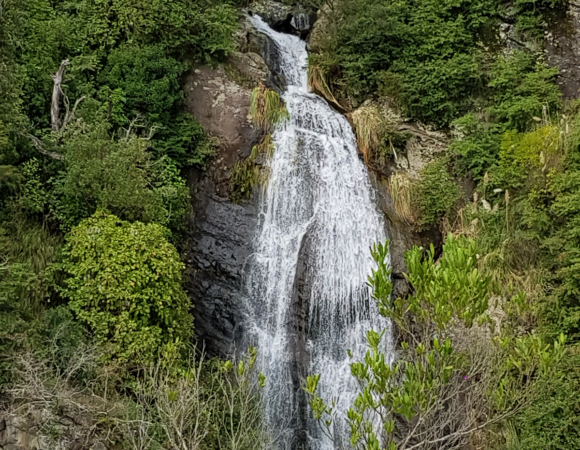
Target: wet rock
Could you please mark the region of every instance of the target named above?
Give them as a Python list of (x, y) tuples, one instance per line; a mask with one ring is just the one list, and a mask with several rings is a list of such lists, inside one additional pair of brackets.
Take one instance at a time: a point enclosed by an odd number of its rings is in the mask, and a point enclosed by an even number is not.
[[(252, 148), (260, 140), (260, 131), (254, 128), (248, 118), (252, 90), (239, 80), (232, 80), (223, 67), (200, 67), (191, 72), (186, 81), (186, 108), (219, 143), (216, 155), (205, 172), (191, 170), (188, 180), (191, 191), (193, 215), (190, 220), (190, 231), (185, 257), (187, 264), (187, 286), (194, 305), (195, 334), (211, 356), (231, 357), (243, 312), (241, 297), (244, 263), (252, 251), (252, 241), (258, 215), (256, 198), (241, 205), (234, 204), (228, 200), (231, 173), (236, 163), (248, 157)], [(263, 81), (266, 73), (262, 57), (252, 52), (237, 52), (228, 61), (253, 82)], [(246, 33), (243, 43), (256, 38)]]
[(194, 261), (187, 266), (187, 285), (194, 304), (195, 334), (210, 355), (229, 357), (235, 350), (234, 343), (241, 335), (240, 324), (243, 318), (242, 287), (245, 261), (252, 252), (252, 242), (258, 217), (257, 199), (238, 205), (231, 203), (226, 197), (220, 196), (211, 175), (193, 172), (190, 176), (190, 186), (195, 187), (192, 197), (192, 204), (195, 215), (190, 223), (191, 234), (188, 241), (187, 259)]
[(291, 6), (286, 4), (270, 0), (260, 0), (251, 4), (248, 9), (249, 13), (258, 15), (275, 30), (281, 32), (298, 35), (303, 38), (306, 38), (316, 20), (316, 14), (300, 5)]
[(278, 31), (285, 31), (290, 24), (292, 20), (294, 8), (292, 6), (270, 0), (262, 0), (254, 2), (250, 5), (249, 10), (252, 13), (257, 14), (274, 29)]

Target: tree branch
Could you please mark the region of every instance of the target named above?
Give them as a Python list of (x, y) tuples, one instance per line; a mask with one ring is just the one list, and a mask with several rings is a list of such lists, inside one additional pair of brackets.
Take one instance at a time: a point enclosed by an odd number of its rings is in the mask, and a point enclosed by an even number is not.
[(53, 131), (58, 132), (60, 131), (59, 111), (60, 109), (60, 98), (63, 94), (62, 87), (61, 88), (64, 75), (66, 68), (71, 62), (67, 59), (61, 62), (59, 69), (56, 74), (51, 76), (53, 80), (54, 84), (53, 89), (51, 111), (51, 126)]
[(31, 141), (34, 146), (43, 154), (52, 158), (60, 161), (64, 160), (64, 156), (58, 153), (52, 152), (49, 151), (45, 149), (40, 139), (35, 136), (31, 134), (26, 135)]

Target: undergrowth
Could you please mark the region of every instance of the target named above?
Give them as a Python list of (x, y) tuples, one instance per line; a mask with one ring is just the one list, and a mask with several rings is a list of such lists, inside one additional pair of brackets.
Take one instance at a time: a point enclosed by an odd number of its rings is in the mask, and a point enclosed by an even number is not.
[(274, 145), (271, 134), (266, 134), (260, 143), (252, 148), (250, 156), (244, 160), (237, 163), (232, 170), (230, 181), (230, 199), (235, 203), (239, 203), (244, 198), (249, 198), (254, 188), (255, 187), (266, 182), (269, 176), (268, 169), (266, 165), (267, 159), (272, 157), (274, 150)]

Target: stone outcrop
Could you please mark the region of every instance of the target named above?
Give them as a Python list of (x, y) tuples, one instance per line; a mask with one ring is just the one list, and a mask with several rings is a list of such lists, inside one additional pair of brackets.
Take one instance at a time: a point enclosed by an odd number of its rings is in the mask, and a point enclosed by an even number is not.
[(547, 63), (551, 66), (558, 67), (560, 71), (557, 81), (563, 94), (566, 99), (573, 99), (578, 98), (580, 87), (580, 6), (578, 3), (570, 2), (565, 16), (559, 19), (556, 26), (550, 27), (550, 31), (546, 33), (546, 49)]
[(306, 38), (317, 18), (316, 13), (307, 9), (300, 5), (291, 6), (271, 0), (259, 0), (252, 3), (248, 8), (249, 12), (257, 14), (275, 30), (282, 32), (300, 35), (302, 38)]
[(252, 241), (258, 214), (257, 197), (238, 205), (229, 201), (230, 177), (236, 163), (248, 157), (252, 148), (260, 140), (260, 133), (248, 119), (252, 88), (261, 82), (266, 82), (271, 74), (258, 52), (266, 45), (243, 15), (237, 35), (238, 49), (228, 59), (225, 65), (217, 67), (197, 67), (187, 77), (185, 88), (187, 109), (216, 142), (216, 154), (206, 171), (192, 170), (187, 179), (191, 190), (193, 216), (190, 220), (190, 234), (185, 255), (187, 267), (187, 283), (194, 305), (195, 333), (210, 355), (229, 356), (234, 350), (234, 342), (239, 330), (242, 314), (241, 298), (242, 276), (245, 261), (252, 251)]

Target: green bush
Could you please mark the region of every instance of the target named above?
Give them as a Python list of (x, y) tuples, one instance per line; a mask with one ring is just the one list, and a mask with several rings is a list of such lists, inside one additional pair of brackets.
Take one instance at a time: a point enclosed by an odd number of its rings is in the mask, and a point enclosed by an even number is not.
[(403, 92), (394, 94), (402, 99), (409, 114), (422, 120), (440, 125), (446, 125), (453, 119), (467, 112), (472, 103), (470, 99), (485, 87), (484, 71), (482, 65), (483, 54), (476, 43), (482, 36), (483, 31), (493, 22), (497, 4), (495, 0), (457, 1), (422, 0), (385, 2), (377, 0), (343, 0), (338, 3), (336, 25), (329, 30), (333, 35), (334, 46), (324, 52), (334, 54), (332, 59), (340, 68), (351, 93), (360, 100), (380, 88), (385, 91), (385, 73), (391, 74), (390, 79), (396, 76)]
[[(141, 114), (149, 126), (168, 124), (172, 113), (180, 106), (183, 99), (183, 93), (180, 86), (181, 77), (188, 66), (166, 54), (162, 45), (143, 45), (139, 46), (127, 44), (111, 51), (108, 57), (108, 62), (99, 78), (101, 83), (114, 91), (118, 89), (123, 99), (125, 117), (131, 119)], [(124, 123), (115, 124), (121, 126), (127, 126), (129, 119)]]
[(568, 356), (554, 371), (558, 374), (557, 378), (545, 382), (540, 386), (539, 397), (514, 420), (515, 427), (519, 435), (520, 448), (527, 450), (575, 450), (580, 448), (580, 398), (578, 394), (580, 387), (580, 359), (577, 354)]
[[(518, 51), (507, 57), (500, 56), (492, 68), (490, 85), (494, 96), (494, 102), (489, 108), (489, 112), (503, 130), (516, 129), (520, 131), (526, 131), (533, 123), (533, 118), (552, 115), (556, 113), (562, 105), (561, 94), (554, 80), (558, 72), (557, 68), (548, 68), (545, 64), (536, 61), (533, 56), (525, 52)], [(542, 113), (545, 107), (547, 113)]]
[(80, 220), (89, 217), (100, 207), (108, 210), (126, 220), (154, 221), (169, 226), (182, 223), (189, 194), (184, 181), (178, 174), (169, 161), (154, 161), (148, 150), (149, 141), (138, 138), (134, 135), (118, 140), (113, 140), (109, 134), (107, 124), (99, 124), (86, 130), (73, 133), (65, 144), (65, 168), (53, 181), (51, 192), (51, 212), (65, 231), (78, 224)]
[[(413, 292), (406, 298), (393, 298), (388, 243), (374, 246), (372, 256), (377, 265), (369, 279), (380, 313), (395, 324), (398, 335), (393, 339), (397, 356), (391, 363), (383, 341), (387, 330), (371, 330), (367, 332), (368, 350), (362, 360), (353, 360), (350, 365), (352, 376), (356, 378), (358, 389), (357, 396), (347, 414), (346, 420), (350, 433), (350, 442), (353, 447), (368, 450), (439, 446), (458, 449), (470, 442), (466, 437), (501, 420), (515, 416), (535, 393), (535, 388), (545, 380), (557, 379), (552, 370), (564, 361), (564, 336), (560, 336), (551, 346), (538, 336), (506, 333), (499, 335), (491, 328), (484, 331), (484, 324), (489, 323), (490, 277), (478, 269), (478, 248), (473, 240), (449, 235), (437, 262), (433, 245), (426, 253), (423, 248), (415, 247), (404, 255)], [(334, 433), (332, 426), (336, 418), (335, 403), (327, 404), (317, 393), (320, 374), (307, 377), (305, 387), (314, 415), (329, 437)]]
[(449, 158), (439, 158), (426, 166), (421, 173), (420, 178), (413, 187), (411, 196), (413, 206), (417, 212), (417, 226), (420, 230), (424, 230), (436, 224), (440, 218), (451, 211), (457, 202), (461, 197), (460, 189), (447, 170), (447, 166), (449, 162)]
[(501, 136), (490, 129), (489, 125), (478, 119), (472, 113), (455, 120), (452, 124), (453, 130), (460, 136), (450, 144), (450, 153), (455, 156), (455, 170), (459, 176), (465, 177), (469, 175), (477, 182), (481, 181), (484, 177), (485, 173), (497, 162), (499, 156)]
[(99, 212), (71, 230), (64, 252), (63, 269), (67, 276), (63, 292), (77, 318), (93, 332), (97, 342), (106, 348), (109, 355), (123, 362), (151, 362), (162, 349), (180, 348), (187, 343), (192, 331), (192, 319), (188, 311), (190, 307), (189, 300), (181, 285), (184, 267), (175, 248), (167, 241), (168, 231), (158, 224), (129, 223), (109, 214)]

